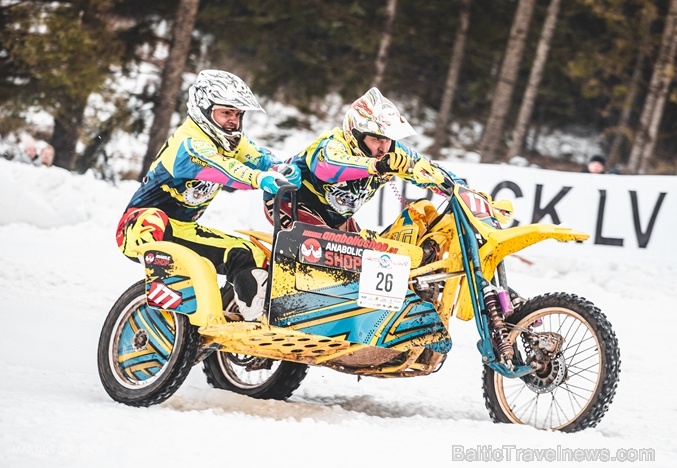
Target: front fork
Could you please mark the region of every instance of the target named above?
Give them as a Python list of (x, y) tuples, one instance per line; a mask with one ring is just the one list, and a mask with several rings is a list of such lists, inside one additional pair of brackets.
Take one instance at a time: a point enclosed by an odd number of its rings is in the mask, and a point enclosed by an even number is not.
[[(462, 252), (462, 257), (472, 303), (476, 325), (480, 338), (477, 346), (482, 356), (483, 363), (504, 377), (514, 378), (533, 373), (535, 369), (528, 365), (521, 365), (515, 366), (512, 362), (513, 350), (508, 338), (508, 333), (503, 317), (503, 311), (497, 288), (483, 277), (479, 255), (479, 246), (471, 226), (456, 198), (452, 198), (451, 203)], [(504, 265), (500, 261), (497, 271), (499, 285), (507, 287), (506, 275)], [(501, 355), (501, 360), (498, 360), (494, 348), (494, 340)], [(491, 329), (495, 331), (493, 338)]]

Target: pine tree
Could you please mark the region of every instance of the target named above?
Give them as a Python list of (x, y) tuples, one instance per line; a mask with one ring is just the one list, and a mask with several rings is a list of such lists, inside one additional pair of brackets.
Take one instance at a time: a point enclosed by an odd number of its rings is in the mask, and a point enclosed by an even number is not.
[(50, 113), (54, 119), (54, 131), (50, 142), (55, 148), (54, 164), (72, 170), (76, 155), (75, 150), (80, 134), (84, 112), (89, 95), (106, 81), (111, 65), (118, 62), (122, 48), (113, 31), (106, 27), (106, 16), (114, 2), (105, 0), (82, 0), (69, 2), (24, 2), (15, 4), (6, 10), (8, 27), (0, 33), (0, 40), (13, 66), (6, 78), (21, 77), (13, 87), (18, 96), (14, 103), (21, 103), (19, 109), (35, 106)]
[(472, 0), (462, 0), (459, 16), (459, 26), (457, 29), (446, 80), (438, 117), (435, 124), (433, 145), (427, 150), (431, 157), (437, 159), (440, 155), (440, 150), (447, 144), (448, 134), (448, 129), (447, 129), (453, 106), (453, 102), (458, 85), (458, 81), (465, 50), (465, 46), (470, 19), (470, 5)]
[(645, 173), (652, 157), (656, 142), (658, 129), (662, 116), (670, 85), (674, 79), (674, 63), (677, 50), (677, 0), (671, 0), (665, 22), (659, 54), (655, 63), (648, 93), (644, 105), (639, 125), (633, 144), (627, 168), (628, 172), (634, 174)]
[(511, 145), (507, 156), (509, 158), (516, 155), (521, 155), (523, 151), (524, 140), (531, 117), (539, 87), (543, 76), (543, 72), (547, 59), (552, 39), (554, 34), (560, 7), (561, 0), (551, 0), (541, 34), (538, 45), (534, 62), (532, 65), (526, 89), (522, 101), (515, 126), (513, 132)]
[(505, 51), (505, 56), (494, 93), (491, 108), (484, 131), (480, 147), (483, 162), (494, 162), (501, 159), (503, 140), (503, 132), (505, 121), (509, 111), (513, 94), (518, 76), (520, 64), (525, 47), (532, 15), (534, 10), (535, 0), (519, 0), (508, 42)]
[(162, 80), (154, 111), (154, 119), (150, 130), (149, 141), (139, 178), (144, 177), (161, 146), (168, 136), (172, 115), (176, 108), (177, 97), (180, 91), (184, 71), (190, 47), (191, 35), (196, 19), (199, 4), (199, 0), (180, 0), (179, 6), (177, 10), (172, 31), (173, 40), (169, 49), (169, 53), (165, 62), (162, 76)]
[(383, 28), (380, 42), (375, 64), (375, 75), (371, 85), (373, 87), (380, 87), (385, 72), (388, 56), (388, 50), (392, 41), (393, 24), (396, 16), (397, 4), (397, 0), (387, 0), (387, 12), (386, 21)]

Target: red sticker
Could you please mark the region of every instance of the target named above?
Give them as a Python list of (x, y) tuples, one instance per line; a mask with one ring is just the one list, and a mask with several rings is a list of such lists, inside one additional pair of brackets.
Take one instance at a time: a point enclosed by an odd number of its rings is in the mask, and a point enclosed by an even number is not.
[(166, 309), (172, 308), (175, 309), (182, 303), (182, 296), (180, 292), (173, 290), (161, 282), (157, 281), (152, 283), (151, 284), (148, 293), (148, 304), (155, 307)]
[(308, 262), (315, 263), (319, 261), (322, 256), (322, 249), (319, 241), (313, 238), (309, 238), (304, 241), (300, 248), (303, 259)]

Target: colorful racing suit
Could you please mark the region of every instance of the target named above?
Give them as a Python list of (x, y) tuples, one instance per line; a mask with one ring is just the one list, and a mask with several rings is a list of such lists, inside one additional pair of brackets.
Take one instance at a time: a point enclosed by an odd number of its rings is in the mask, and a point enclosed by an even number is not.
[(190, 248), (211, 261), (219, 274), (225, 274), (229, 282), (241, 271), (262, 266), (265, 259), (265, 253), (249, 241), (199, 225), (197, 221), (223, 186), (238, 189), (257, 189), (256, 178), (259, 172), (271, 169), (275, 163), (272, 155), (267, 149), (259, 148), (243, 135), (235, 151), (227, 152), (218, 146), (188, 117), (162, 147), (139, 188), (133, 196), (119, 223), (116, 235), (117, 244), (123, 253), (133, 260), (137, 260), (131, 248), (144, 243), (162, 240), (175, 242)]
[[(300, 168), (302, 175), (302, 185), (297, 194), (299, 221), (311, 224), (323, 224), (335, 229), (358, 232), (359, 228), (352, 217), (364, 203), (370, 200), (380, 188), (388, 182), (393, 176), (389, 174), (383, 175), (372, 175), (368, 170), (374, 158), (355, 155), (344, 138), (342, 129), (336, 128), (324, 133), (305, 150), (294, 157), (291, 162)], [(407, 155), (415, 162), (421, 158), (419, 153), (396, 141), (391, 151)], [(283, 201), (281, 219), (283, 227), (288, 227), (291, 223), (289, 204)], [(264, 195), (266, 215), (271, 221), (273, 212), (272, 196)], [(430, 184), (423, 185), (404, 175), (402, 178), (424, 188), (429, 188)], [(457, 182), (464, 183), (461, 179), (451, 174)]]

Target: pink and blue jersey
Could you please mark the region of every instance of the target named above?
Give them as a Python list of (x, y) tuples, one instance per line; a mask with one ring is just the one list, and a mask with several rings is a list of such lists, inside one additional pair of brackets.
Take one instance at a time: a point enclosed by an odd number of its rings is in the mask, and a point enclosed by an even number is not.
[(270, 170), (276, 162), (268, 149), (258, 147), (244, 135), (235, 150), (230, 152), (217, 148), (209, 138), (189, 117), (167, 141), (158, 154), (142, 184), (132, 198), (127, 208), (160, 208), (169, 218), (181, 221), (196, 221), (223, 186), (235, 189), (249, 189), (256, 188), (256, 177), (260, 171)]
[[(346, 141), (340, 128), (336, 128), (323, 134), (303, 152), (295, 156), (291, 162), (300, 168), (302, 175), (302, 185), (297, 194), (297, 200), (317, 212), (329, 226), (336, 228), (356, 213), (363, 204), (372, 198), (379, 189), (391, 179), (391, 175), (382, 176), (370, 174), (369, 167), (373, 160), (372, 158), (355, 155)], [(394, 152), (405, 154), (415, 161), (422, 157), (417, 152), (396, 141)], [(414, 183), (413, 179), (402, 177)]]

